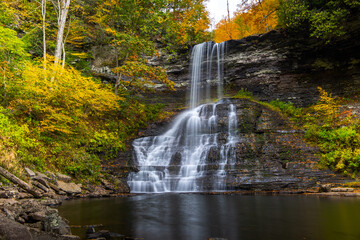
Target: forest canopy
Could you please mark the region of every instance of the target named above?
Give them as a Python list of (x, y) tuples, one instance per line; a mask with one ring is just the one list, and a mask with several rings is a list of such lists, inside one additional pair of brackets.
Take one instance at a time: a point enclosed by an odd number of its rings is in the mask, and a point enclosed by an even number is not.
[[(145, 104), (137, 94), (153, 90), (152, 85), (159, 82), (172, 91), (173, 83), (168, 79), (165, 69), (147, 64), (148, 58), (157, 56), (162, 52), (171, 54), (197, 43), (210, 40), (210, 34), (207, 30), (209, 25), (209, 17), (204, 4), (205, 0), (58, 0), (15, 1), (5, 0), (0, 2), (0, 70), (1, 74), (0, 89), (0, 149), (4, 149), (14, 157), (0, 159), (0, 165), (20, 175), (22, 167), (27, 166), (40, 170), (58, 170), (80, 178), (88, 176), (95, 177), (101, 172), (101, 161), (115, 157), (118, 152), (126, 149), (128, 140), (132, 138), (140, 127), (145, 127), (150, 120), (160, 118), (165, 114), (160, 114), (161, 104)], [(106, 49), (107, 61), (102, 63), (110, 67), (115, 80), (105, 81), (93, 75), (91, 67), (100, 49)], [(17, 164), (11, 164), (15, 156)]]
[(335, 39), (343, 37), (351, 31), (359, 20), (360, 1), (356, 0), (333, 0), (329, 1), (321, 0), (242, 0), (232, 18), (226, 17), (221, 20), (217, 25), (214, 31), (214, 41), (220, 42), (232, 39), (239, 39), (251, 35), (265, 33), (277, 28), (281, 28), (298, 33), (306, 34), (310, 37), (316, 38), (327, 43)]

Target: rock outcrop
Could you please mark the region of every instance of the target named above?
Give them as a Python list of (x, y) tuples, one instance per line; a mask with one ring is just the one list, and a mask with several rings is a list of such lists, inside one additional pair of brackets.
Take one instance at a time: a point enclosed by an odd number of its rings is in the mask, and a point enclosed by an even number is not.
[[(259, 190), (270, 191), (293, 190), (306, 190), (319, 187), (319, 184), (330, 182), (335, 183), (339, 183), (345, 180), (342, 176), (338, 176), (329, 170), (320, 170), (317, 164), (319, 159), (316, 155), (317, 149), (306, 144), (302, 139), (304, 133), (300, 130), (294, 130), (284, 118), (278, 113), (258, 103), (245, 99), (232, 99), (231, 102), (236, 106), (238, 121), (238, 134), (240, 139), (235, 148), (236, 154), (236, 163), (232, 166), (227, 166), (227, 172), (226, 185), (229, 190)], [(227, 105), (219, 105), (218, 111), (219, 117), (218, 122), (227, 122), (226, 115), (221, 113), (227, 111)], [(219, 136), (226, 140), (226, 133), (221, 132)], [(209, 164), (217, 164), (209, 157)], [(216, 150), (212, 154), (217, 155)]]
[(80, 239), (79, 237), (71, 235), (70, 228), (65, 220), (58, 215), (57, 209), (49, 207), (54, 201), (45, 200), (25, 199), (18, 200), (12, 199), (0, 199), (0, 238), (5, 236), (5, 239), (25, 239), (23, 240), (32, 239), (57, 239), (61, 240)]
[[(252, 92), (254, 96), (263, 101), (279, 100), (292, 102), (300, 106), (304, 106), (314, 103), (318, 98), (317, 86), (321, 86), (327, 91), (339, 96), (348, 96), (357, 94), (360, 86), (360, 42), (356, 40), (360, 38), (360, 31), (352, 33), (352, 37), (327, 44), (305, 37), (300, 34), (290, 34), (281, 30), (251, 36), (238, 40), (231, 40), (226, 43), (226, 51), (224, 63), (224, 69), (225, 89), (227, 93), (233, 94), (242, 89)], [(164, 56), (149, 63), (164, 67), (167, 71), (170, 80), (175, 82), (176, 92), (172, 93), (159, 91), (155, 94), (149, 94), (149, 101), (161, 102), (166, 105), (178, 103), (185, 103), (186, 95), (186, 90), (189, 86), (190, 77), (189, 73), (190, 51), (188, 55), (183, 54), (178, 59), (170, 61)], [(158, 86), (157, 90), (164, 90), (162, 86)]]
[[(304, 133), (300, 130), (296, 130), (292, 129), (288, 122), (278, 113), (258, 103), (250, 101), (246, 99), (233, 99), (232, 102), (236, 106), (238, 119), (238, 132), (240, 140), (236, 145), (236, 162), (234, 166), (228, 166), (226, 184), (228, 189), (237, 190), (254, 190), (277, 191), (277, 190), (308, 189), (319, 187), (319, 184), (330, 182), (341, 182), (346, 179), (328, 170), (319, 170), (317, 163), (319, 159), (315, 155), (319, 150), (306, 144), (302, 139)], [(221, 106), (218, 110), (221, 119)]]
[(360, 86), (360, 43), (354, 39), (360, 38), (358, 31), (351, 39), (346, 39), (326, 45), (315, 40), (306, 38), (300, 35), (290, 35), (283, 31), (272, 31), (266, 34), (252, 36), (239, 40), (227, 41), (227, 52), (225, 62), (225, 77), (228, 92), (235, 92), (241, 89), (245, 89), (251, 92), (261, 100), (266, 100), (266, 101), (278, 99), (284, 101), (290, 101), (298, 105), (302, 106), (311, 104), (318, 99), (318, 95), (317, 86), (320, 86), (329, 92), (339, 96), (350, 96), (357, 93)]
[[(318, 188), (327, 183), (336, 184), (345, 183), (347, 179), (328, 170), (320, 170), (318, 164), (319, 159), (316, 154), (320, 153), (318, 149), (308, 145), (303, 140), (304, 131), (294, 129), (281, 114), (260, 103), (244, 98), (240, 99), (230, 98), (216, 103), (216, 125), (212, 130), (217, 139), (215, 144), (207, 151), (202, 151), (206, 156), (205, 165), (201, 165), (202, 173), (196, 176), (196, 182), (201, 191), (211, 191), (220, 178), (218, 170), (222, 168), (223, 159), (228, 159), (224, 169), (227, 175), (223, 179), (226, 190), (275, 191), (318, 191)], [(229, 151), (223, 151), (223, 147), (228, 144), (229, 134), (229, 108), (235, 106), (237, 118), (236, 132), (237, 140)], [(179, 176), (182, 164), (181, 154), (175, 151), (171, 158), (170, 165), (165, 169), (174, 176)], [(204, 114), (204, 122), (213, 115)], [(212, 108), (213, 105), (204, 105), (201, 109)], [(159, 171), (162, 169), (154, 167)], [(224, 153), (229, 155), (224, 157)]]

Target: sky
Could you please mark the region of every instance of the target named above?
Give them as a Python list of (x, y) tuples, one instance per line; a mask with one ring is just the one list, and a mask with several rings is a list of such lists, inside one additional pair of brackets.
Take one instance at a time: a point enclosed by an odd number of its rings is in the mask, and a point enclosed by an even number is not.
[[(208, 0), (207, 4), (207, 8), (210, 13), (210, 18), (212, 19), (211, 24), (212, 22), (212, 29), (215, 28), (216, 23), (217, 23), (225, 16), (227, 16), (227, 4), (226, 0)], [(241, 0), (229, 0), (229, 6), (231, 17), (233, 16), (232, 14), (236, 9), (237, 4), (241, 4)]]

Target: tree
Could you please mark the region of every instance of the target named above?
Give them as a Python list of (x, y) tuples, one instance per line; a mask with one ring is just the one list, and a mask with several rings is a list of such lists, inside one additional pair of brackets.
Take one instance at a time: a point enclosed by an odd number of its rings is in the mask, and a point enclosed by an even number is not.
[(46, 58), (47, 54), (46, 49), (46, 10), (47, 0), (41, 0), (41, 4), (42, 22), (43, 40), (43, 50), (44, 66), (44, 70), (46, 70)]
[(329, 1), (321, 0), (281, 0), (278, 13), (279, 21), (279, 26), (286, 28), (291, 31), (308, 32), (310, 36), (323, 40), (328, 43), (332, 40), (344, 36), (347, 32), (347, 23), (353, 14), (354, 16), (360, 9), (360, 2), (357, 0), (333, 0)]
[(119, 110), (118, 102), (124, 99), (114, 95), (104, 84), (94, 82), (92, 79), (81, 76), (80, 72), (71, 67), (62, 68), (59, 64), (47, 63), (46, 71), (40, 66), (43, 64), (27, 63), (21, 77), (12, 83), (11, 90), (15, 96), (9, 105), (13, 110), (15, 115), (38, 123), (39, 128), (41, 133), (45, 135), (69, 135), (77, 131), (77, 132), (85, 135), (88, 121), (93, 118), (100, 118), (111, 112), (115, 112)]
[[(13, 30), (0, 26), (0, 68), (2, 79), (2, 87), (4, 91), (7, 87), (7, 81), (10, 77), (12, 78), (15, 73), (16, 68), (20, 68), (21, 62), (25, 59), (28, 54), (25, 50), (25, 45), (23, 41), (17, 37), (17, 33)], [(3, 95), (5, 96), (5, 90)]]
[(102, 36), (106, 36), (105, 41), (113, 47), (115, 55), (115, 62), (113, 69), (117, 75), (117, 79), (115, 85), (115, 92), (119, 94), (121, 86), (125, 90), (136, 91), (142, 91), (148, 89), (152, 82), (164, 83), (171, 88), (172, 83), (167, 79), (165, 71), (161, 70), (157, 67), (148, 66), (145, 56), (157, 56), (159, 47), (170, 51), (174, 46), (178, 47), (183, 44), (194, 43), (204, 39), (209, 35), (205, 30), (208, 26), (208, 19), (204, 4), (204, 0), (191, 1), (187, 0), (155, 0), (151, 1), (139, 0), (105, 0), (97, 2), (96, 11), (93, 16), (90, 17), (90, 21), (98, 25)]
[(63, 38), (64, 40), (64, 31), (66, 23), (67, 15), (69, 10), (70, 2), (72, 0), (57, 0), (58, 12), (58, 29), (56, 41), (55, 55), (54, 53), (55, 59), (55, 64), (60, 63), (62, 54), (65, 50), (64, 49), (64, 43)]

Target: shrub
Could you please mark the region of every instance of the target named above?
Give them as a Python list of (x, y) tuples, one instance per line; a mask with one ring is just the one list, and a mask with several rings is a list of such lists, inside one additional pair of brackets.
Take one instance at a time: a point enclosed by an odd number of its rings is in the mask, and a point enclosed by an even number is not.
[(302, 108), (297, 108), (293, 103), (289, 102), (285, 102), (277, 100), (273, 100), (275, 101), (271, 101), (270, 104), (271, 105), (280, 109), (282, 113), (291, 118), (291, 120), (298, 121), (299, 121), (302, 115)]
[(236, 98), (252, 98), (253, 96), (252, 92), (247, 91), (247, 90), (242, 88), (242, 89), (237, 92), (233, 97)]

